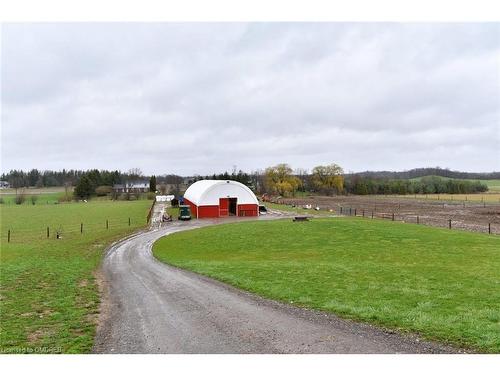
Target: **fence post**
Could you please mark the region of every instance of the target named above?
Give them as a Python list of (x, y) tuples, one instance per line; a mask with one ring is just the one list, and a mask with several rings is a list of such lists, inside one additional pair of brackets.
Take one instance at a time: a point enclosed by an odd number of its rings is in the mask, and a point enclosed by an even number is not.
[(131, 224), (131, 220), (129, 216), (128, 220), (128, 224), (130, 227)]
[(393, 211), (392, 216), (392, 221), (395, 221), (395, 216)]
[(365, 211), (363, 208), (362, 213), (362, 217), (365, 217)]
[(491, 223), (488, 223), (488, 233), (491, 234)]
[(371, 217), (373, 220), (374, 216), (374, 212), (372, 209)]
[(485, 202), (483, 202), (483, 208), (485, 208)]
[(450, 218), (449, 220), (449, 228), (450, 230), (452, 225), (452, 221)]
[(81, 235), (83, 232), (83, 223), (81, 223), (80, 229)]
[(108, 218), (106, 221), (106, 229), (110, 229), (109, 228)]
[(417, 214), (417, 224), (419, 224), (419, 216)]
[(357, 216), (357, 208), (355, 208), (354, 211), (354, 216)]
[(9, 228), (8, 233), (8, 243), (10, 243), (11, 232)]
[(50, 231), (48, 226), (47, 228), (47, 238), (51, 237), (50, 236)]

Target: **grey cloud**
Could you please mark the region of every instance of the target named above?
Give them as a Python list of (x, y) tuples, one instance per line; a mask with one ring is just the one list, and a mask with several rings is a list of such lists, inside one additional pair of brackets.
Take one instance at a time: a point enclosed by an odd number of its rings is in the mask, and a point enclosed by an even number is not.
[(287, 161), (295, 167), (310, 168), (320, 163), (339, 162), (346, 170), (399, 169), (436, 165), (464, 170), (481, 171), (500, 169), (500, 111), (500, 24), (367, 24), (355, 23), (157, 24), (3, 24), (2, 32), (2, 170), (13, 168), (129, 168), (137, 165), (147, 173), (211, 173), (230, 169), (233, 164), (248, 171)]

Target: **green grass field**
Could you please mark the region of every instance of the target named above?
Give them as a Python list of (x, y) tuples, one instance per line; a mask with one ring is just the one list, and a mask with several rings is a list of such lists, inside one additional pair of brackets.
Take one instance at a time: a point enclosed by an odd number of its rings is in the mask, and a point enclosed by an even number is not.
[[(34, 196), (36, 197), (35, 205), (46, 204), (53, 204), (66, 195), (64, 186), (57, 186), (59, 187), (35, 188), (28, 188), (18, 189), (19, 194), (23, 193), (26, 199), (23, 204), (32, 204), (31, 197)], [(0, 189), (0, 199), (2, 199), (4, 204), (8, 205), (11, 204), (15, 204), (14, 200), (16, 195), (16, 189)], [(68, 189), (68, 194), (71, 198), (73, 190), (73, 186)]]
[(294, 304), (333, 312), (341, 316), (406, 331), (416, 332), (429, 339), (436, 339), (485, 352), (500, 352), (500, 237), (425, 227), (415, 225), (357, 218), (326, 218), (293, 224), (290, 220), (248, 222), (222, 225), (173, 234), (158, 241), (154, 246), (154, 255), (162, 261), (203, 274), (266, 297)]
[[(500, 179), (492, 179), (488, 180), (476, 179), (460, 179), (458, 180), (462, 180), (474, 182), (478, 181), (488, 186), (488, 193), (500, 193)], [(424, 176), (427, 177), (437, 177), (444, 180), (453, 179), (455, 178), (453, 178), (438, 176)], [(413, 178), (409, 180), (411, 181), (419, 181), (424, 177), (416, 177), (418, 178)]]
[[(49, 193), (41, 192), (36, 192), (38, 193), (25, 194), (25, 201), (22, 205), (33, 205), (31, 198), (32, 196), (36, 197), (35, 205), (42, 205), (53, 204), (59, 201), (59, 199), (65, 196), (65, 192), (47, 192)], [(2, 194), (0, 197), (3, 201), (5, 205), (15, 205), (15, 200), (16, 194)]]
[(490, 192), (495, 193), (500, 193), (500, 179), (496, 179), (494, 180), (480, 180), (480, 182), (487, 185), (489, 189)]
[[(142, 200), (131, 202), (98, 201), (86, 203), (67, 203), (55, 205), (0, 205), (1, 226), (0, 281), (0, 319), (1, 323), (0, 338), (0, 353), (18, 352), (28, 348), (34, 349), (47, 348), (56, 352), (73, 353), (90, 352), (95, 332), (96, 315), (98, 311), (99, 296), (94, 273), (99, 265), (105, 248), (113, 241), (146, 225), (146, 217), (152, 201)], [(7, 244), (7, 232), (11, 229), (11, 242)], [(62, 239), (54, 239), (57, 229), (61, 234)], [(46, 226), (50, 227), (50, 238), (46, 237)], [(84, 223), (82, 235), (80, 224)]]

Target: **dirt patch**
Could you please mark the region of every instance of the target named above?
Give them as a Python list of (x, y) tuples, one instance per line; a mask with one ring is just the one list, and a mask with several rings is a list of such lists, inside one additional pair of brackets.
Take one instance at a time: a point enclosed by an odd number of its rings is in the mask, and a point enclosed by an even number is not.
[(20, 316), (25, 317), (30, 317), (36, 315), (36, 313), (34, 312), (28, 312), (20, 314)]
[(391, 220), (394, 214), (394, 220), (446, 228), (450, 226), (450, 219), (452, 228), (485, 233), (500, 234), (500, 204), (494, 203), (440, 201), (415, 198), (401, 198), (377, 196), (336, 196), (332, 197), (320, 196), (312, 196), (304, 198), (279, 199), (277, 203), (300, 206), (310, 205), (314, 207), (318, 206), (321, 210), (332, 210), (336, 214), (371, 217)]
[(39, 342), (44, 336), (44, 332), (42, 329), (38, 329), (34, 331), (29, 333), (28, 334), (27, 338), (29, 343), (31, 344), (35, 344)]
[(28, 343), (32, 345), (36, 345), (40, 343), (44, 338), (51, 336), (55, 333), (54, 329), (46, 328), (39, 328), (34, 331), (28, 333), (27, 335), (27, 339)]
[(46, 317), (51, 316), (54, 312), (53, 310), (37, 305), (32, 305), (32, 311), (30, 312), (23, 313), (22, 316), (38, 316), (38, 318), (42, 319)]
[(99, 303), (97, 313), (92, 315), (92, 323), (96, 325), (96, 332), (103, 332), (108, 325), (107, 323), (110, 318), (111, 312), (111, 305), (109, 291), (109, 285), (103, 274), (102, 269), (97, 269), (94, 273), (95, 282), (98, 288), (99, 298)]

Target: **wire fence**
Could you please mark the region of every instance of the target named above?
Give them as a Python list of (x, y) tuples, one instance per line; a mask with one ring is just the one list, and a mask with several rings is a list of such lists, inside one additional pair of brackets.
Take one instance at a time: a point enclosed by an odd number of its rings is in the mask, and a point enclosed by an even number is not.
[(375, 209), (370, 210), (351, 207), (340, 206), (337, 213), (343, 216), (349, 216), (362, 217), (374, 219), (384, 219), (394, 221), (442, 227), (446, 227), (449, 229), (462, 229), (491, 234), (500, 234), (499, 225), (494, 223), (466, 223), (462, 220), (455, 220), (451, 218), (444, 219), (439, 217), (434, 217), (426, 215), (406, 214), (393, 211), (391, 212), (382, 212)]
[(87, 223), (83, 222), (77, 223), (67, 223), (43, 225), (32, 228), (2, 228), (0, 235), (0, 239), (9, 243), (27, 243), (40, 240), (55, 240), (72, 239), (90, 234), (93, 235), (127, 229), (127, 228), (134, 229), (147, 224), (147, 221), (140, 221), (136, 218), (127, 217), (121, 218), (106, 219), (101, 222)]

